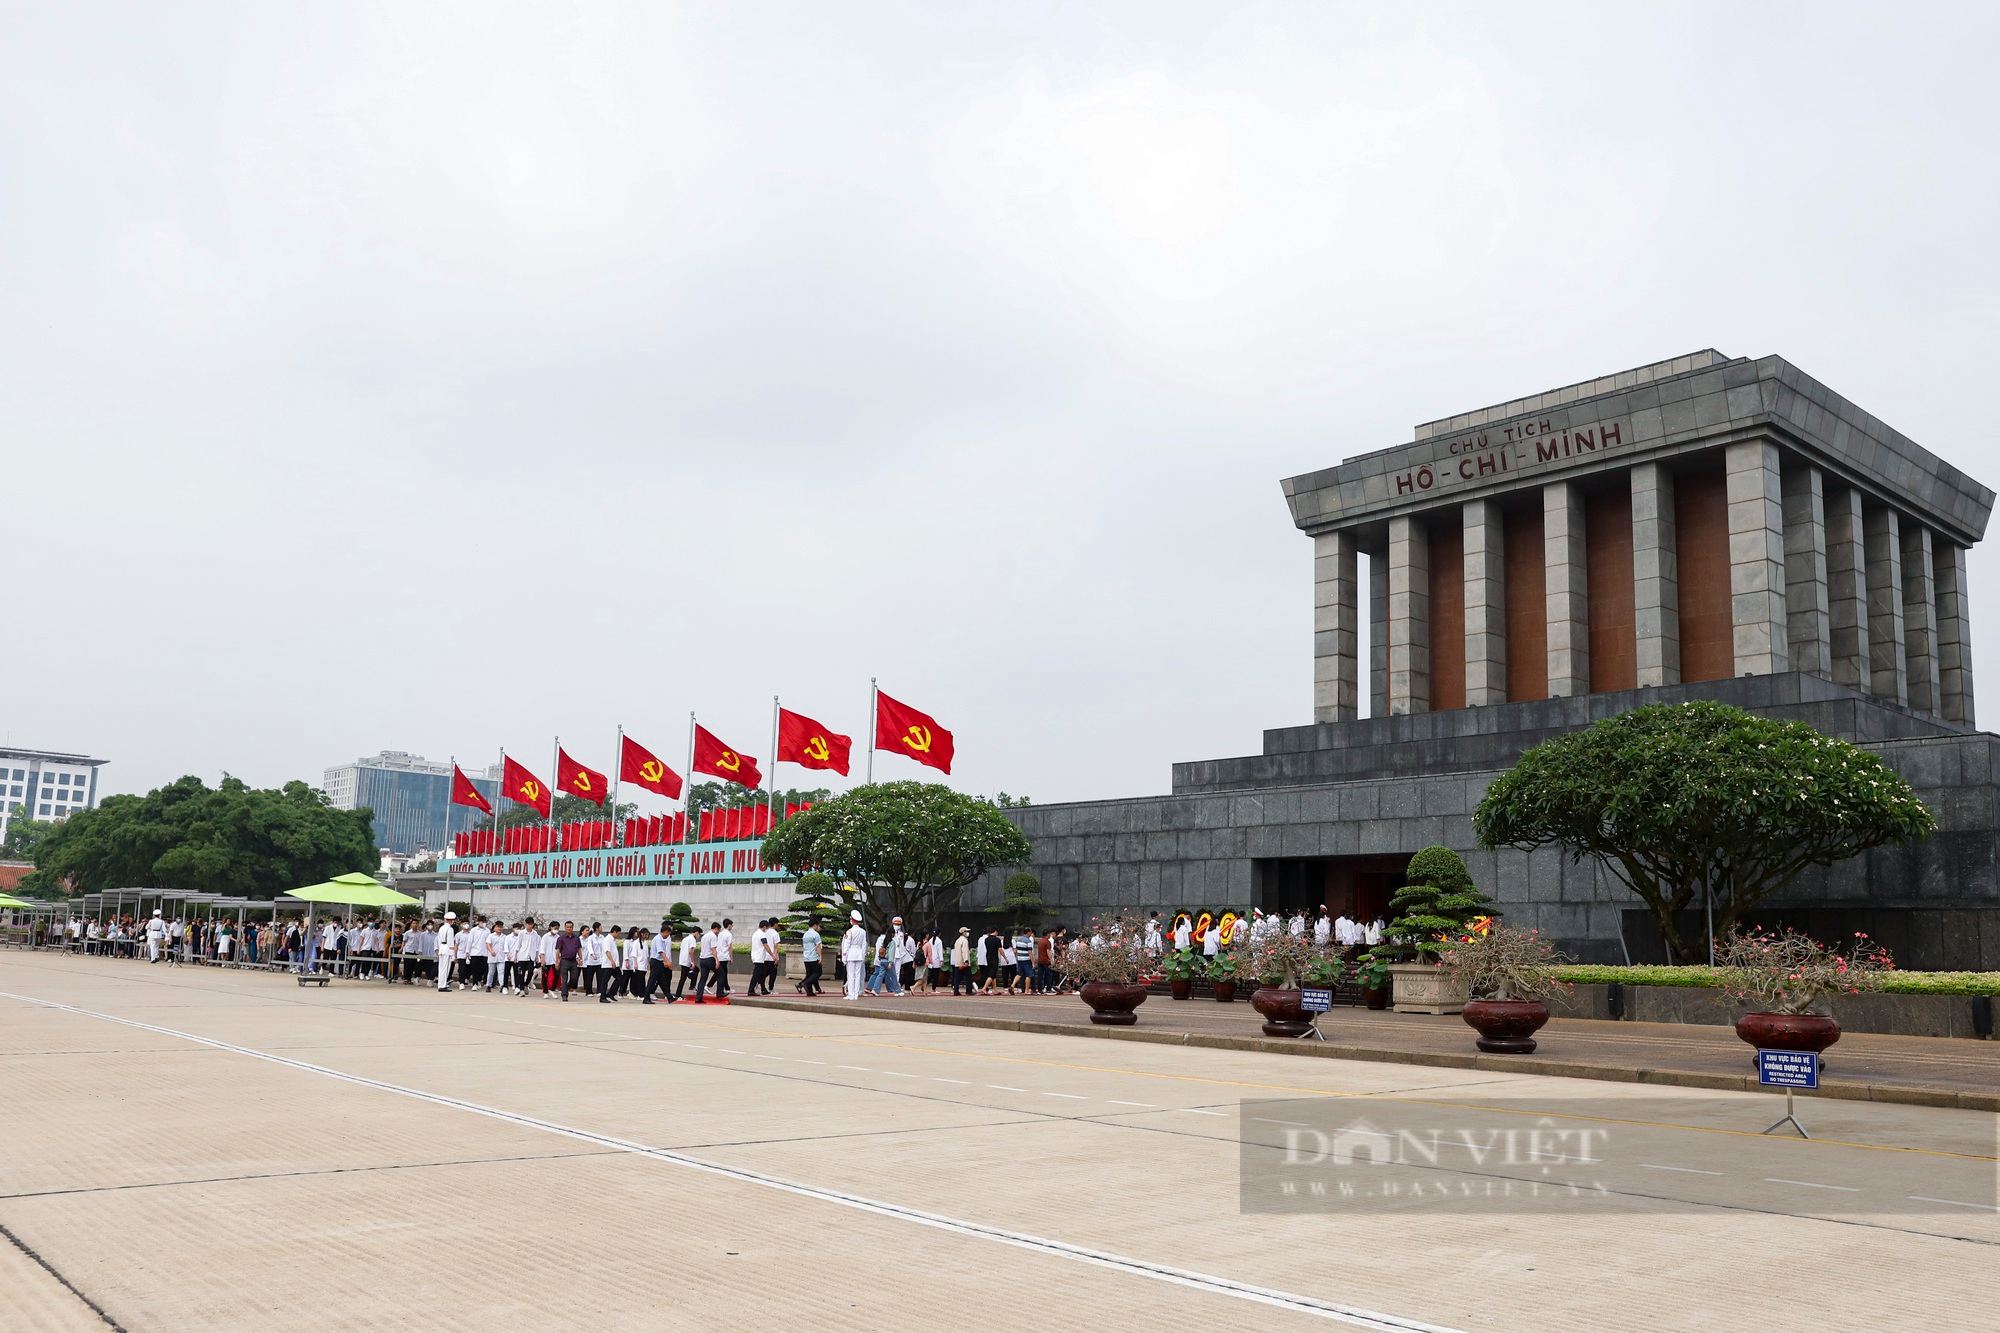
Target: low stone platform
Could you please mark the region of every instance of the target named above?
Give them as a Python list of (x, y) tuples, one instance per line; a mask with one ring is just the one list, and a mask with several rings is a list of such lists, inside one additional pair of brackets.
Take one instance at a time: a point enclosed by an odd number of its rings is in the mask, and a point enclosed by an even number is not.
[[(1540, 1049), (1530, 1056), (1491, 1056), (1475, 1050), (1473, 1032), (1458, 1018), (1338, 1008), (1320, 1019), (1325, 1041), (1268, 1039), (1261, 1035), (1261, 1018), (1242, 998), (1225, 1004), (1207, 998), (1178, 1002), (1156, 995), (1144, 1002), (1135, 1028), (1092, 1026), (1088, 1009), (1078, 997), (909, 995), (899, 998), (747, 998), (737, 994), (734, 1004), (885, 1019), (1320, 1057), (1756, 1092), (1751, 1052), (1727, 1027), (1554, 1018), (1539, 1035)], [(2000, 1042), (1850, 1033), (1827, 1053), (1821, 1097), (2000, 1111)]]

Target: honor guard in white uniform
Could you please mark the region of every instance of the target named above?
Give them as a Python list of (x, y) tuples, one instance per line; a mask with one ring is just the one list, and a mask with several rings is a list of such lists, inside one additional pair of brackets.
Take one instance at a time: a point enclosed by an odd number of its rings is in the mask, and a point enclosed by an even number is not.
[(453, 965), (456, 960), (456, 913), (447, 912), (437, 934), (438, 991), (443, 992), (450, 990)]
[(849, 1000), (859, 1000), (864, 977), (868, 950), (868, 935), (862, 924), (860, 911), (851, 911), (850, 916), (850, 926), (842, 938), (842, 958), (846, 968), (846, 995)]

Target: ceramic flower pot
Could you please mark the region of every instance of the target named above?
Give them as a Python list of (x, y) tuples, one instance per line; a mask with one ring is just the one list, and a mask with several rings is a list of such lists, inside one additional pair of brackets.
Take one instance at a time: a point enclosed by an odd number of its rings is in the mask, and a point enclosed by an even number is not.
[(1136, 1024), (1136, 1008), (1147, 999), (1147, 987), (1138, 983), (1088, 982), (1081, 989), (1080, 996), (1092, 1009), (1091, 1022), (1095, 1024), (1124, 1026)]
[(1261, 1027), (1265, 1036), (1277, 1038), (1298, 1038), (1310, 1033), (1313, 1027), (1311, 1019), (1302, 1009), (1302, 990), (1296, 989), (1262, 986), (1253, 993), (1250, 1004), (1267, 1019)]
[(1170, 997), (1174, 1000), (1187, 1000), (1191, 998), (1192, 980), (1187, 978), (1170, 979)]
[(1393, 991), (1389, 985), (1378, 988), (1363, 988), (1363, 995), (1365, 1006), (1368, 1010), (1385, 1010), (1389, 1007)]
[(1479, 1050), (1490, 1053), (1525, 1054), (1534, 1052), (1538, 1044), (1532, 1034), (1545, 1025), (1549, 1017), (1547, 1005), (1538, 1000), (1469, 1000), (1461, 1010), (1464, 1021), (1480, 1034), (1475, 1043)]
[(1830, 1015), (1751, 1012), (1740, 1016), (1735, 1022), (1735, 1030), (1740, 1039), (1756, 1048), (1814, 1052), (1823, 1051), (1840, 1040), (1841, 1028)]
[(1234, 1000), (1238, 982), (1232, 980), (1219, 980), (1214, 983), (1214, 997), (1219, 1002), (1229, 1002)]

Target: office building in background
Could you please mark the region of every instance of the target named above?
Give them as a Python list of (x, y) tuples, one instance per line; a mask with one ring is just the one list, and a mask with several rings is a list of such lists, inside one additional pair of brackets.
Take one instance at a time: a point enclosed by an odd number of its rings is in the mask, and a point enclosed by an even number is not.
[[(451, 763), (431, 761), (407, 752), (386, 751), (326, 770), (323, 790), (331, 804), (340, 809), (371, 808), (374, 814), (375, 846), (401, 856), (446, 848), (450, 833), (468, 830), (483, 816), (477, 810), (450, 806)], [(469, 775), (489, 801), (498, 801), (498, 773), (483, 776)]]

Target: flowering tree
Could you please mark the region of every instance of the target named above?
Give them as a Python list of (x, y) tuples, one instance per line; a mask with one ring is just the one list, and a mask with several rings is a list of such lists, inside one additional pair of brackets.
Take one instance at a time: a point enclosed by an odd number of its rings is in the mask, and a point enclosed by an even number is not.
[(1809, 867), (1832, 865), (1874, 847), (1920, 839), (1935, 831), (1936, 820), (1903, 779), (1872, 754), (1799, 723), (1763, 717), (1711, 701), (1643, 707), (1535, 746), (1489, 787), (1474, 814), (1474, 830), (1483, 847), (1566, 847), (1575, 861), (1592, 855), (1649, 906), (1675, 962), (1692, 961), (1698, 953), (1682, 937), (1681, 917), (1692, 906), (1712, 901), (1717, 937), (1727, 934), (1742, 912), (1788, 886)]
[(1269, 985), (1287, 989), (1297, 989), (1303, 981), (1322, 986), (1335, 984), (1344, 967), (1336, 947), (1315, 944), (1309, 935), (1295, 936), (1282, 929), (1249, 942), (1241, 951), (1240, 964), (1245, 972)]
[(1133, 983), (1148, 972), (1153, 962), (1144, 947), (1144, 923), (1134, 912), (1108, 918), (1093, 918), (1088, 928), (1070, 942), (1062, 957), (1062, 970), (1070, 979), (1079, 982)]
[(1889, 952), (1859, 932), (1844, 954), (1790, 929), (1779, 932), (1757, 930), (1733, 932), (1717, 953), (1724, 987), (1759, 1013), (1809, 1014), (1828, 994), (1857, 993), (1879, 984), (1881, 973), (1894, 968)]

